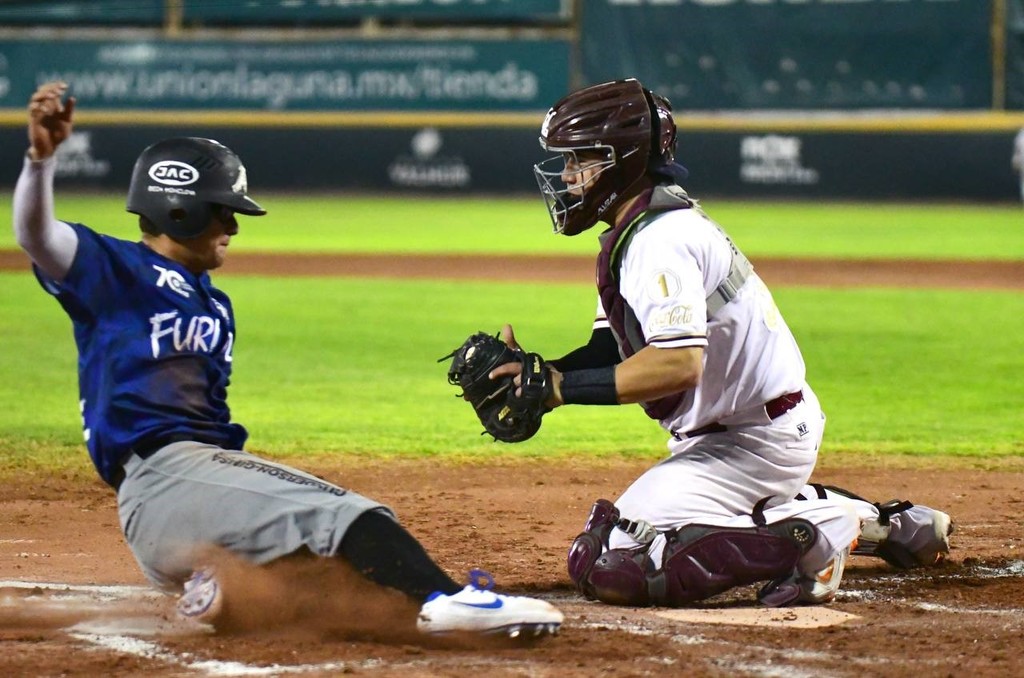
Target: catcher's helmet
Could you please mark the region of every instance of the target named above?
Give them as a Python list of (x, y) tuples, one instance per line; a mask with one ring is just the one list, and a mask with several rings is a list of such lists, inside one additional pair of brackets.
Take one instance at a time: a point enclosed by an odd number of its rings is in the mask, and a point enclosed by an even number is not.
[[(541, 127), (540, 144), (545, 150), (560, 154), (535, 164), (534, 172), (552, 218), (555, 231), (566, 235), (575, 235), (591, 227), (606, 213), (637, 193), (644, 177), (653, 174), (680, 181), (686, 177), (686, 169), (674, 162), (676, 131), (670, 101), (646, 89), (635, 79), (624, 79), (595, 85), (578, 90), (561, 99), (548, 112)], [(590, 174), (585, 182), (578, 154), (582, 154)]]
[(158, 231), (177, 239), (190, 239), (196, 237), (206, 229), (216, 206), (225, 206), (238, 213), (253, 216), (265, 215), (266, 211), (248, 196), (246, 171), (238, 156), (227, 147), (214, 140), (194, 137), (181, 137), (162, 140), (146, 148), (140, 155), (135, 164), (128, 192), (126, 210), (148, 219)]

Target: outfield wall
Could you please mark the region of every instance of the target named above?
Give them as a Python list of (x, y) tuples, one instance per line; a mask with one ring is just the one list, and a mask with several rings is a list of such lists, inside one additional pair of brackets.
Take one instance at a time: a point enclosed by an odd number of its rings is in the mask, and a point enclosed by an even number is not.
[[(148, 113), (82, 112), (78, 115), (77, 134), (61, 148), (58, 185), (87, 189), (124, 191), (136, 156), (148, 143), (167, 136), (186, 135), (214, 137), (236, 149), (248, 164), (251, 190), (283, 190), (417, 192), (437, 194), (536, 193), (531, 165), (543, 157), (536, 138), (542, 113), (488, 114), (427, 114), (405, 113), (326, 114)], [(680, 117), (678, 157), (692, 172), (687, 185), (695, 195), (770, 198), (924, 199), (1006, 201), (1018, 199), (1018, 181), (1010, 166), (1012, 140), (1024, 117), (1018, 114), (973, 114), (936, 116), (782, 117)], [(12, 186), (20, 169), (17, 151), (27, 146), (21, 112), (0, 114), (0, 148), (11, 151), (0, 168), (0, 186)]]

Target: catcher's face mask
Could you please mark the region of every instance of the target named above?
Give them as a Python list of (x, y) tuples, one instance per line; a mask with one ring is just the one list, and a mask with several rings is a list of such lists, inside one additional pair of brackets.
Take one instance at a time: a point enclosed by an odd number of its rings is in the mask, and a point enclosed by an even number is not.
[(608, 181), (602, 181), (602, 176), (617, 163), (616, 149), (609, 145), (598, 145), (561, 148), (546, 147), (542, 138), (541, 143), (546, 150), (556, 154), (534, 165), (534, 173), (551, 217), (555, 233), (574, 235), (592, 226), (600, 215), (602, 203), (606, 207), (615, 196), (615, 187)]

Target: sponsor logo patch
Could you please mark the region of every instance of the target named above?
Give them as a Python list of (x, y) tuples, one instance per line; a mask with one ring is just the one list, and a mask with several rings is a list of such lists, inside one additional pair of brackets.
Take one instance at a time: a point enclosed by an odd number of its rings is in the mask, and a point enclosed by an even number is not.
[(792, 527), (791, 532), (791, 536), (793, 540), (800, 544), (806, 544), (811, 542), (814, 536), (812, 531), (807, 526), (798, 524)]
[(456, 601), (463, 606), (484, 609), (499, 609), (503, 606), (503, 602), (500, 598), (496, 598), (492, 601), (484, 603), (475, 603), (460, 601)]
[(599, 215), (606, 211), (618, 198), (618, 193), (616, 192), (610, 195), (598, 208), (597, 212)]
[(159, 266), (153, 264), (153, 268), (160, 274), (156, 283), (156, 287), (167, 287), (176, 293), (188, 299), (191, 292), (194, 292), (194, 288), (186, 282), (183, 276), (176, 271)]
[(549, 110), (544, 119), (542, 123), (541, 132), (541, 137), (546, 138), (548, 137), (550, 128), (550, 123), (555, 114), (555, 110)]
[(459, 155), (445, 155), (441, 153), (444, 140), (439, 130), (427, 127), (417, 132), (412, 138), (410, 143), (412, 155), (404, 154), (396, 158), (388, 167), (388, 175), (393, 184), (405, 187), (423, 187), (454, 188), (470, 186), (472, 182), (472, 169)]
[(148, 172), (149, 177), (158, 183), (167, 186), (186, 186), (196, 182), (201, 174), (193, 167), (183, 162), (172, 160), (159, 161), (151, 166)]
[(245, 167), (240, 165), (239, 168), (239, 173), (238, 177), (231, 187), (231, 189), (234, 193), (243, 195), (247, 193), (247, 173)]
[(648, 325), (648, 335), (655, 335), (668, 330), (678, 330), (692, 328), (693, 316), (691, 305), (678, 305), (671, 308), (652, 315)]
[(178, 194), (179, 195), (195, 196), (196, 192), (193, 190), (185, 188), (172, 187), (168, 187), (149, 185), (147, 188), (148, 192), (153, 193)]
[(213, 461), (226, 465), (263, 474), (292, 484), (309, 487), (336, 496), (340, 497), (347, 495), (347, 490), (310, 476), (249, 457), (245, 455), (217, 452), (212, 457)]

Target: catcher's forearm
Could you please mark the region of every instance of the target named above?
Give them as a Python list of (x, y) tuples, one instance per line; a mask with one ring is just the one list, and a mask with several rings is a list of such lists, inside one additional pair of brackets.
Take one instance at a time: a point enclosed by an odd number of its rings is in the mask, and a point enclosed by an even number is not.
[(659, 348), (648, 345), (617, 366), (616, 377), (619, 403), (631, 403), (646, 402), (695, 388), (701, 381), (703, 369), (703, 348), (696, 347)]
[(562, 374), (560, 382), (556, 382), (555, 389), (556, 397), (564, 404), (614, 405), (619, 404), (615, 378), (615, 365), (596, 368), (570, 371)]
[(609, 328), (600, 328), (594, 330), (587, 344), (576, 349), (561, 358), (548, 362), (557, 370), (564, 372), (604, 367), (618, 363), (621, 359), (614, 336)]
[(556, 384), (555, 392), (564, 404), (622, 404), (644, 402), (693, 388), (699, 383), (702, 375), (702, 348), (696, 347), (668, 348), (664, 349), (648, 346), (618, 365), (584, 370), (576, 370), (563, 373), (560, 383)]

